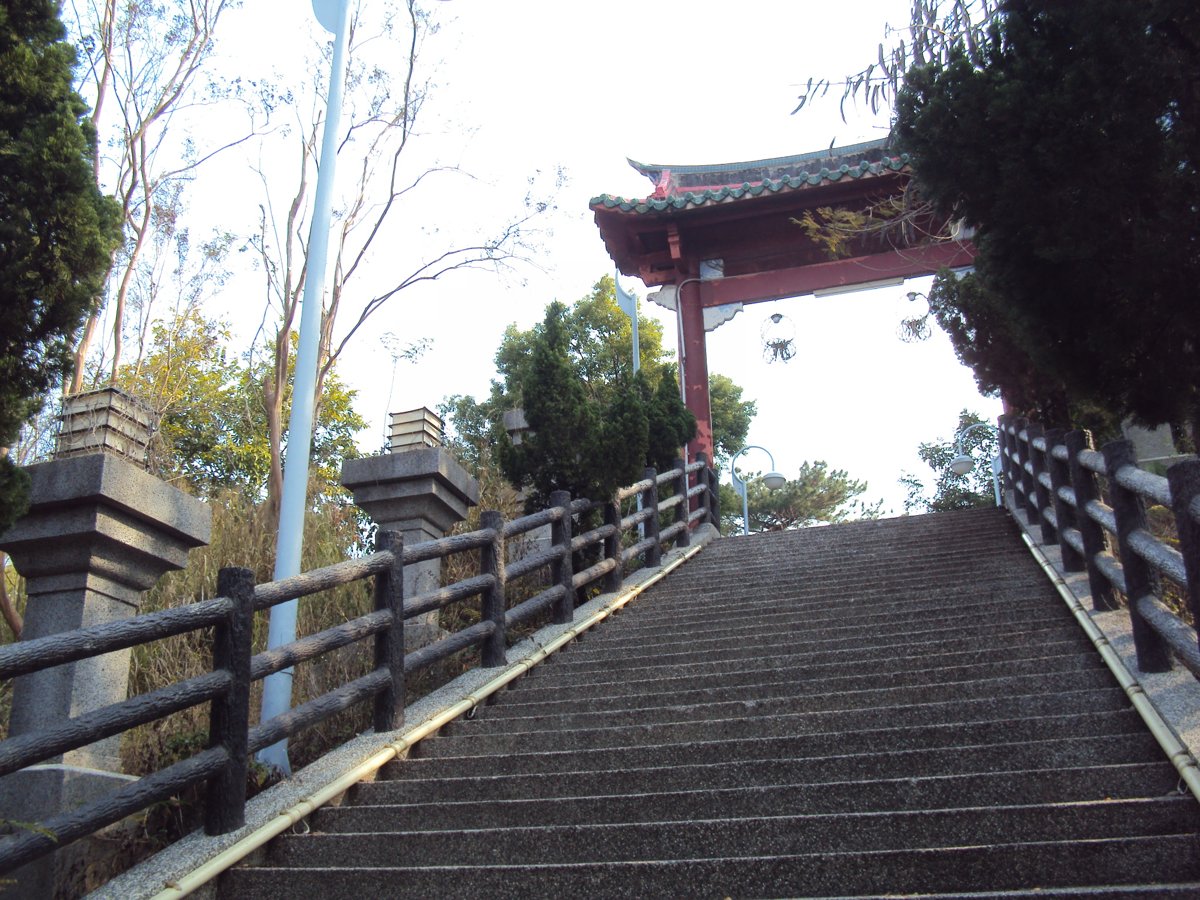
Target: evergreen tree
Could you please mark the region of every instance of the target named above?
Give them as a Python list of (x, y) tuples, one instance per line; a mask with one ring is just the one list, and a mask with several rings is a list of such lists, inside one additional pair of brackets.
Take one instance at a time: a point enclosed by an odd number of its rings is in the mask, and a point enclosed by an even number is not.
[[(449, 445), (473, 471), (492, 456), (488, 448), (500, 447), (495, 457), (514, 484), (533, 488), (532, 504), (544, 503), (550, 490), (562, 489), (595, 499), (639, 479), (644, 466), (667, 471), (695, 432), (695, 419), (682, 402), (674, 364), (662, 347), (662, 328), (657, 322), (639, 317), (640, 370), (633, 373), (631, 322), (616, 304), (612, 277), (604, 276), (589, 295), (569, 308), (559, 302), (549, 306), (544, 322), (524, 332), (512, 325), (506, 330), (495, 358), (498, 376), (486, 401), (458, 395), (444, 399), (438, 410), (451, 423)], [(755, 404), (741, 400), (741, 388), (724, 378), (723, 391), (734, 427), (742, 430), (730, 440), (743, 440)], [(505, 412), (523, 408), (531, 433), (513, 448), (501, 423)], [(544, 423), (558, 423), (559, 435), (542, 435)], [(568, 434), (592, 436), (581, 444), (563, 437)]]
[[(531, 487), (530, 506), (546, 506), (551, 492), (564, 489), (576, 497), (601, 498), (610, 495), (619, 485), (637, 480), (637, 460), (644, 458), (646, 447), (646, 419), (639, 392), (632, 387), (632, 379), (624, 378), (612, 393), (612, 402), (601, 404), (589, 398), (583, 378), (569, 356), (566, 306), (555, 301), (547, 308), (544, 322), (531, 341), (529, 366), (522, 382), (521, 402), (530, 429), (518, 446), (506, 441), (501, 446), (500, 463), (513, 485)], [(611, 413), (618, 412), (621, 422), (609, 424), (605, 421)], [(618, 423), (632, 428), (631, 434), (620, 434)]]
[[(85, 104), (72, 87), (73, 50), (65, 38), (57, 4), (51, 0), (0, 0), (0, 283), (3, 299), (3, 326), (0, 330), (0, 448), (12, 444), (23, 422), (40, 409), (45, 394), (69, 372), (73, 335), (95, 304), (119, 236), (115, 204), (100, 195), (90, 167), (94, 137), (84, 122)], [(6, 456), (0, 458), (0, 532), (24, 510), (24, 480)]]
[(648, 422), (648, 443), (645, 463), (660, 471), (670, 469), (684, 446), (695, 434), (696, 426), (695, 417), (683, 403), (673, 367), (662, 370), (657, 386), (651, 396), (649, 381), (639, 372), (645, 392)]
[(1021, 395), (1032, 365), (1041, 380), (1062, 386), (1073, 404), (1084, 401), (1149, 422), (1200, 421), (1200, 314), (1195, 286), (1200, 280), (1200, 244), (1194, 238), (1200, 190), (1200, 12), (1192, 0), (1074, 0), (1006, 0), (982, 45), (952, 54), (945, 63), (910, 70), (899, 98), (896, 134), (902, 147), (912, 153), (921, 191), (946, 215), (976, 226), (978, 286), (960, 286), (947, 301), (970, 325), (969, 345), (981, 378)]
[[(805, 462), (801, 465), (796, 478), (788, 480), (780, 489), (770, 491), (756, 472), (745, 473), (750, 532), (790, 530), (820, 524), (832, 524), (851, 520), (879, 518), (882, 510), (882, 500), (868, 506), (860, 498), (867, 489), (867, 483), (851, 478), (846, 470), (830, 469), (825, 461)], [(742, 527), (742, 505), (740, 493), (729, 483), (720, 484), (720, 501), (723, 533), (740, 535)]]

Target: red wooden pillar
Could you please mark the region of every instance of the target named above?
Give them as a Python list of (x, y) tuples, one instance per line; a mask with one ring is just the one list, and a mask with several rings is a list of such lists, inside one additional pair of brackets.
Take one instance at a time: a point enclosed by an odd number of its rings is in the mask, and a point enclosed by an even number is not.
[(704, 452), (709, 460), (714, 460), (705, 330), (704, 323), (704, 312), (701, 302), (699, 280), (687, 279), (681, 285), (678, 301), (680, 305), (683, 336), (684, 372), (684, 403), (695, 417), (697, 424), (697, 434), (688, 446), (688, 460), (695, 460), (700, 452)]

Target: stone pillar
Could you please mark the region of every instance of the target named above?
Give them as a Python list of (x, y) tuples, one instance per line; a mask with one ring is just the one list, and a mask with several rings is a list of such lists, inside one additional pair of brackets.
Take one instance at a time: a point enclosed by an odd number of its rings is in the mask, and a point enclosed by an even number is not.
[[(478, 484), (446, 449), (437, 446), (344, 461), (340, 482), (353, 494), (354, 502), (372, 518), (380, 529), (401, 531), (405, 548), (443, 537), (454, 524), (465, 519), (469, 508), (477, 504), (479, 496)], [(440, 586), (441, 572), (439, 559), (404, 567), (404, 595), (410, 597), (435, 590)], [(437, 611), (406, 622), (406, 652), (427, 644), (440, 637)]]
[[(26, 580), (27, 602), (22, 640), (29, 640), (69, 630), (125, 619), (137, 614), (142, 595), (167, 571), (184, 567), (189, 550), (208, 542), (212, 517), (207, 505), (143, 471), (139, 466), (110, 449), (29, 466), (32, 505), (26, 515), (0, 537), (0, 545)], [(118, 735), (0, 779), (0, 808), (14, 820), (39, 822), (105, 795), (130, 778), (121, 775)], [(126, 699), (131, 650), (111, 653), (18, 678), (14, 684), (10, 731), (13, 736), (34, 732), (55, 723)], [(23, 885), (35, 891), (52, 891), (53, 866), (35, 863), (18, 873)]]
[[(208, 543), (211, 513), (205, 504), (143, 471), (131, 463), (110, 454), (99, 453), (30, 465), (31, 503), (28, 513), (0, 538), (0, 545), (26, 580), (27, 605), (22, 639), (29, 640), (60, 632), (128, 618), (137, 612), (142, 595), (167, 571), (184, 567), (189, 549)], [(14, 736), (125, 699), (130, 651), (123, 650), (16, 679), (9, 732)], [(110, 771), (120, 771), (117, 736), (66, 754), (63, 762)]]

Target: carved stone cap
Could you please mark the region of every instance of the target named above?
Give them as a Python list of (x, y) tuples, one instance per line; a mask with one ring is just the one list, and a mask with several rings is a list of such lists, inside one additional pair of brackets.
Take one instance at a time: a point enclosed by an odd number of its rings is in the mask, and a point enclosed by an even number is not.
[(211, 511), (205, 503), (148, 474), (128, 461), (105, 452), (35, 464), (26, 469), (31, 479), (31, 506), (26, 515), (0, 536), (0, 547), (11, 555), (19, 571), (29, 580), (30, 594), (90, 589), (132, 604), (167, 571), (184, 567), (189, 550), (208, 543), (211, 535)]
[(107, 387), (64, 397), (63, 401), (60, 430), (56, 443), (55, 458), (60, 459), (100, 453), (116, 454), (144, 466), (154, 424), (152, 410), (140, 400), (117, 387)]
[(465, 518), (470, 507), (478, 504), (479, 488), (475, 479), (465, 471), (453, 456), (444, 448), (430, 448), (344, 461), (340, 483), (353, 493), (355, 502), (381, 527), (402, 530), (420, 529), (442, 533)]

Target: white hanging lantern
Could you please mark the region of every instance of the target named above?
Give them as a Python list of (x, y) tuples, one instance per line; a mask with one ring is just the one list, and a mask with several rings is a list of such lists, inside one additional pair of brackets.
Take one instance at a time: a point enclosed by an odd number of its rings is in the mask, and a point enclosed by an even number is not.
[(760, 335), (763, 341), (763, 349), (764, 360), (769, 364), (777, 361), (786, 362), (793, 358), (797, 353), (795, 345), (795, 326), (789, 318), (780, 313), (774, 313), (766, 319), (760, 329)]

